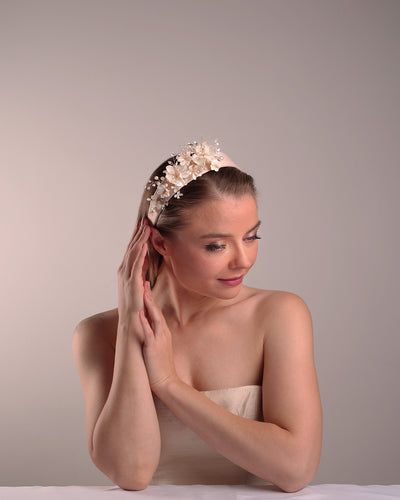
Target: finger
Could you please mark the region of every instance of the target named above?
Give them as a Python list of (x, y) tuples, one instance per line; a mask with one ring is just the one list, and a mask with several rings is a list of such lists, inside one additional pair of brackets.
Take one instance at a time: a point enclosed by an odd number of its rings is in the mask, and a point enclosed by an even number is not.
[(131, 245), (133, 241), (134, 242), (137, 238), (141, 231), (143, 227), (143, 218), (139, 219), (138, 219), (135, 230), (134, 231), (131, 237), (127, 246), (127, 250)]
[(131, 276), (137, 272), (143, 280), (143, 270), (146, 257), (148, 249), (147, 244), (148, 243), (144, 241), (142, 244), (140, 251), (136, 256), (131, 268)]
[(131, 242), (129, 246), (128, 245), (128, 250), (132, 249), (136, 244), (140, 244), (142, 240), (147, 240), (150, 235), (150, 230), (149, 226), (144, 223), (143, 223), (135, 237)]
[(130, 253), (131, 253), (133, 247), (142, 233), (144, 229), (143, 223), (143, 219), (142, 219), (138, 221), (137, 227), (130, 240), (126, 249), (122, 262), (120, 266), (120, 269), (125, 269), (127, 265)]
[(146, 227), (146, 225), (143, 217), (138, 223), (137, 227), (130, 240), (127, 247), (126, 254), (127, 255), (128, 255), (130, 251), (139, 240), (143, 234), (144, 231)]
[(161, 310), (154, 301), (152, 297), (151, 292), (148, 286), (146, 285), (144, 296), (144, 301), (149, 320), (153, 328), (155, 336), (162, 333), (163, 317)]
[(137, 230), (133, 235), (128, 245), (127, 250), (128, 251), (138, 242), (141, 236), (142, 236), (146, 226), (142, 222)]
[[(150, 282), (146, 280), (144, 280), (144, 292), (145, 294), (146, 290), (151, 290), (150, 286)], [(146, 306), (146, 302), (144, 299), (144, 306), (146, 317), (149, 317), (149, 313), (147, 308)]]
[(154, 340), (154, 333), (147, 319), (144, 311), (140, 309), (139, 314), (139, 316), (144, 336), (144, 342), (147, 346), (148, 345), (150, 341)]
[(149, 237), (150, 231), (148, 227), (144, 226), (137, 240), (132, 245), (128, 250), (126, 258), (126, 273), (129, 277), (134, 271), (134, 267), (141, 255), (144, 245), (147, 253), (147, 241)]
[(142, 277), (143, 283), (146, 279), (146, 276), (150, 266), (150, 260), (149, 256), (148, 245), (147, 247), (146, 254), (144, 260), (142, 270)]
[(140, 258), (142, 251), (143, 247), (145, 247), (147, 253), (147, 242), (149, 238), (150, 234), (150, 230), (148, 227), (144, 227), (144, 228), (140, 236), (135, 244), (135, 247), (132, 247), (131, 252), (131, 253), (128, 257), (128, 258), (132, 263), (132, 265), (136, 263), (139, 256)]

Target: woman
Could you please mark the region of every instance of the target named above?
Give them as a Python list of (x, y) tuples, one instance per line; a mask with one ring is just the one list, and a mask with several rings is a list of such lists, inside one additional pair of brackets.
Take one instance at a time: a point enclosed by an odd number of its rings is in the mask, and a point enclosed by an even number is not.
[(297, 491), (310, 482), (318, 467), (321, 444), (321, 407), (313, 356), (312, 322), (309, 310), (301, 297), (288, 292), (254, 289), (241, 283), (256, 260), (260, 222), (257, 215), (256, 194), (252, 177), (242, 172), (216, 145), (192, 143), (165, 162), (154, 172), (142, 198), (137, 226), (118, 271), (118, 308), (87, 318), (79, 323), (73, 336), (73, 351), (82, 383), (86, 410), (88, 448), (94, 464), (122, 489), (139, 490), (150, 484), (170, 483), (177, 484), (227, 484), (269, 482), (288, 492)]

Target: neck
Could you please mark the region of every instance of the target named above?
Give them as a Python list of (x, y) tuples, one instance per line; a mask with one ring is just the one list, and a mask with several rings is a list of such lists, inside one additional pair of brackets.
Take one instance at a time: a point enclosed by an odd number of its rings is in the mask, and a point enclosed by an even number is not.
[(212, 311), (225, 306), (232, 301), (202, 295), (187, 289), (181, 286), (174, 276), (171, 270), (164, 265), (162, 265), (155, 285), (152, 291), (153, 296), (156, 302), (161, 309), (166, 319), (169, 324), (175, 324), (179, 327), (183, 327), (194, 321), (208, 315)]

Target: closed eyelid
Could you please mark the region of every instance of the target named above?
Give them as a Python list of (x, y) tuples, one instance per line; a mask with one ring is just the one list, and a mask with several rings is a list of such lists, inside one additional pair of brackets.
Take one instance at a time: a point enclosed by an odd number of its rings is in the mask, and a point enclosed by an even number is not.
[[(201, 240), (215, 238), (231, 238), (234, 236), (231, 234), (220, 234), (214, 233), (216, 234), (211, 233), (210, 234), (206, 234), (201, 236), (200, 237)], [(259, 219), (258, 223), (247, 232), (244, 234), (246, 235), (254, 231), (256, 231), (260, 228), (261, 224), (261, 222)]]
[[(226, 243), (218, 242), (214, 241), (205, 245), (206, 250), (221, 250), (226, 248), (228, 244)], [(251, 241), (252, 242), (261, 239), (256, 232), (255, 234), (247, 236), (243, 238), (243, 241), (247, 242)]]
[[(227, 244), (227, 242), (219, 240), (213, 240), (215, 241), (211, 241), (205, 246), (226, 246)], [(258, 230), (257, 230), (252, 234), (247, 233), (244, 237), (243, 235), (243, 240), (258, 238)], [(230, 236), (226, 238), (228, 239), (228, 240), (232, 238)]]
[(205, 246), (209, 247), (212, 246), (223, 247), (221, 246), (225, 247), (226, 245), (226, 243), (225, 242), (217, 241), (211, 241), (211, 242), (206, 244)]
[[(258, 232), (259, 228), (255, 229), (253, 229), (247, 233), (243, 236), (243, 240), (253, 239), (258, 237)], [(205, 246), (226, 246), (227, 242), (226, 241), (218, 240), (212, 240)], [(224, 237), (224, 239), (229, 240), (230, 240), (234, 237), (230, 235), (228, 235)]]
[(205, 250), (209, 252), (222, 250), (226, 248), (226, 245), (222, 244), (218, 244), (212, 243), (213, 244), (209, 244), (205, 245)]

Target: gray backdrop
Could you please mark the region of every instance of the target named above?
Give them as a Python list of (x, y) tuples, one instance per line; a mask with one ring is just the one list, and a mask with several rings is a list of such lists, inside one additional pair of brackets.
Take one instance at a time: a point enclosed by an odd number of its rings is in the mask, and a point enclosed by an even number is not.
[(71, 351), (71, 337), (78, 320), (117, 305), (116, 273), (133, 229), (139, 198), (150, 171), (181, 145), (191, 140), (219, 138), (223, 148), (237, 164), (255, 176), (260, 193), (260, 217), (263, 221), (259, 257), (246, 282), (253, 286), (291, 291), (303, 297), (313, 314), (316, 359), (324, 412), (324, 437), (321, 464), (314, 483), (400, 483), (399, 390), (399, 196), (400, 1), (383, 0), (278, 1), (274, 0), (130, 0), (103, 1), (85, 0), (2, 0), (0, 4), (0, 111), (1, 224), (0, 485), (98, 485), (110, 483), (91, 463), (86, 448), (83, 398)]

